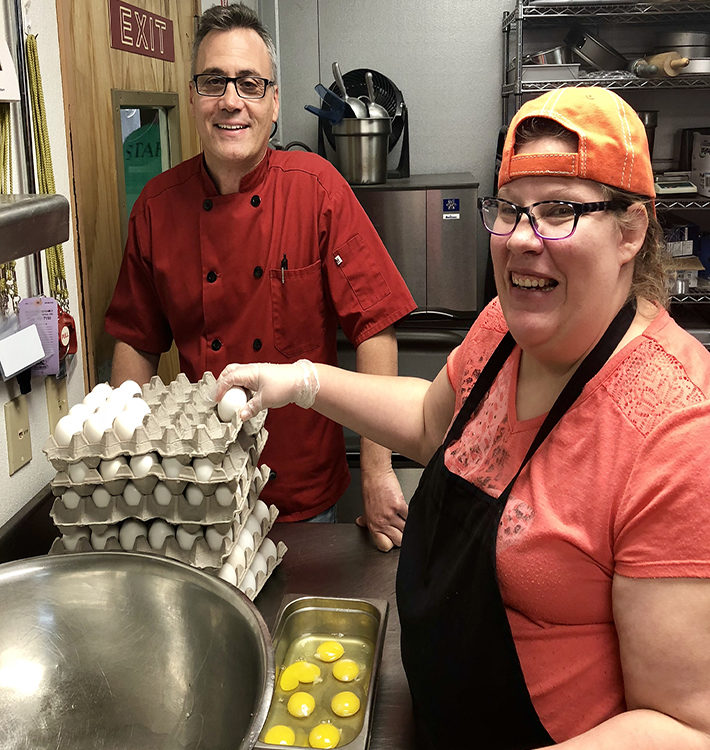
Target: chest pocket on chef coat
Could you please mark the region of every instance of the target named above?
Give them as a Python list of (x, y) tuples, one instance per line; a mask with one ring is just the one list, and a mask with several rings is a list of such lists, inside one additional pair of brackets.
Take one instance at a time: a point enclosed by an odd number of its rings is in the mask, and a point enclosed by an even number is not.
[(372, 248), (364, 243), (358, 234), (333, 252), (333, 260), (340, 271), (363, 309), (367, 309), (378, 303), (390, 293), (389, 285), (378, 269), (378, 261), (382, 262), (382, 256), (374, 252)]
[(323, 292), (323, 283), (320, 260), (313, 264), (302, 268), (292, 269), (270, 269), (271, 297), (275, 348), (285, 356), (290, 357), (300, 356), (321, 346), (324, 338), (324, 321), (326, 310)]

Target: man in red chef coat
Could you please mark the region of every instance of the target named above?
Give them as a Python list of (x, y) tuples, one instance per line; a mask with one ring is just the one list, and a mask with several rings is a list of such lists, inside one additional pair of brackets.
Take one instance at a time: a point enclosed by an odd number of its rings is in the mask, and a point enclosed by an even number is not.
[[(397, 344), (392, 324), (416, 308), (413, 299), (377, 234), (347, 183), (327, 161), (312, 153), (272, 150), (267, 145), (280, 108), (273, 41), (252, 11), (242, 5), (209, 8), (200, 19), (193, 50), (190, 104), (204, 152), (149, 180), (132, 209), (125, 252), (114, 296), (106, 315), (106, 331), (116, 338), (112, 374), (113, 385), (130, 378), (143, 383), (156, 373), (160, 355), (176, 341), (182, 371), (194, 382), (207, 370), (217, 374), (230, 362), (292, 362), (302, 358), (336, 364), (336, 329), (340, 325), (355, 348), (358, 371), (393, 375), (397, 370)], [(349, 482), (342, 428), (312, 411), (291, 406), (269, 413), (266, 424), (269, 436), (261, 459), (273, 472), (260, 497), (280, 508), (279, 521), (334, 520), (334, 506)], [(408, 508), (392, 468), (389, 450), (363, 439), (361, 453), (364, 513), (359, 522), (367, 525), (377, 547), (385, 551), (400, 543)]]

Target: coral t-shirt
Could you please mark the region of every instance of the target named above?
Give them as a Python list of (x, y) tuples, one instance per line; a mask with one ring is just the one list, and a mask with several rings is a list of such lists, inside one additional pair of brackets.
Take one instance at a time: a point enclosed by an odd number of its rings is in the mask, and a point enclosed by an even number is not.
[[(710, 577), (710, 472), (706, 463), (710, 441), (710, 354), (662, 309), (646, 330), (613, 356), (586, 386), (581, 395), (543, 443), (515, 483), (498, 529), (497, 560), (499, 583), (525, 678), (535, 707), (547, 731), (558, 742), (581, 733), (625, 709), (622, 673), (612, 611), (612, 575), (642, 578), (669, 577)], [(445, 457), (447, 468), (496, 498), (513, 477), (546, 415), (519, 422), (515, 407), (520, 348), (515, 348), (459, 440), (450, 445)], [(448, 375), (455, 392), (457, 412), (507, 328), (497, 299), (481, 313), (464, 342), (449, 356)]]

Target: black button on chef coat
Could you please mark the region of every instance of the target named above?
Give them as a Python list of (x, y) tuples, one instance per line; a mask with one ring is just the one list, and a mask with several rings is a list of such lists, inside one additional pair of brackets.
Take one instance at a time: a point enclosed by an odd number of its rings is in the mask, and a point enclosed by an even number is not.
[(215, 271), (212, 270), (207, 274), (206, 279), (208, 283), (214, 283), (217, 279), (217, 275)]
[(256, 279), (260, 279), (262, 277), (264, 272), (262, 267), (260, 266), (256, 266), (253, 271), (253, 274)]
[(203, 208), (206, 212), (211, 210), (213, 206), (213, 201), (208, 198), (203, 201)]
[(253, 195), (251, 199), (251, 204), (253, 207), (257, 207), (261, 204), (261, 199), (259, 195)]
[(211, 344), (211, 347), (213, 351), (218, 351), (220, 350), (222, 346), (222, 342), (218, 339), (214, 339)]
[(262, 343), (261, 339), (257, 338), (255, 338), (253, 342), (253, 347), (254, 351), (259, 351), (262, 347)]

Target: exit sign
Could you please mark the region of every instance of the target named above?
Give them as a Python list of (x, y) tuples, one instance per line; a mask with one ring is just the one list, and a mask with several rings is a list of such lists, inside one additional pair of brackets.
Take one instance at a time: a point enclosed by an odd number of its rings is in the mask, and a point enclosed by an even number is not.
[(121, 0), (109, 0), (111, 35), (111, 46), (116, 49), (173, 62), (175, 58), (173, 31), (173, 23), (170, 19), (149, 12), (129, 4)]

